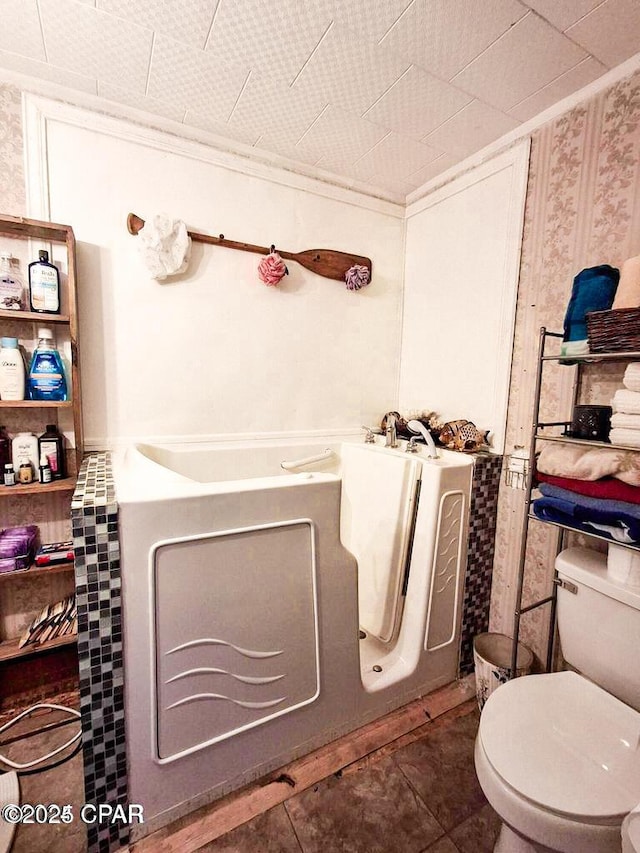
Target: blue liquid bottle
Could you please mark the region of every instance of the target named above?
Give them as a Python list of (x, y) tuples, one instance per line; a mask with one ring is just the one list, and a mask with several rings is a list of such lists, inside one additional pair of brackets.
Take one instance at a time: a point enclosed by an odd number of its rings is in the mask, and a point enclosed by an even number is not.
[(32, 357), (29, 371), (28, 382), (29, 400), (38, 400), (65, 401), (68, 399), (67, 392), (67, 384), (61, 357), (55, 346), (51, 329), (41, 328), (38, 332), (38, 345)]

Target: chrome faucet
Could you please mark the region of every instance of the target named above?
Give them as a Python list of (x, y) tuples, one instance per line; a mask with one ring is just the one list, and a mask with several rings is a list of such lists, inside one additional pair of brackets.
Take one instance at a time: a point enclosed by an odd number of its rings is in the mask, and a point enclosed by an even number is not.
[(364, 441), (368, 444), (375, 444), (375, 435), (382, 435), (382, 430), (365, 426), (362, 426), (361, 428), (366, 432)]
[(427, 445), (427, 454), (428, 458), (437, 458), (438, 455), (434, 440), (429, 431), (419, 420), (410, 420), (407, 425), (408, 429), (413, 433), (418, 433), (422, 435)]
[(391, 413), (386, 414), (386, 426), (385, 433), (386, 437), (385, 446), (387, 447), (396, 448), (398, 445), (397, 440), (396, 417)]

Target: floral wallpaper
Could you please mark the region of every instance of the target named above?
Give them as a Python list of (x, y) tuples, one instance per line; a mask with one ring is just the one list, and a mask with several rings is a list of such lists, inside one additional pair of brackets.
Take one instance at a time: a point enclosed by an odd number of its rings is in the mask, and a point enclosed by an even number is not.
[[(532, 418), (535, 374), (539, 327), (560, 332), (574, 276), (583, 268), (605, 263), (620, 267), (626, 259), (640, 252), (640, 71), (537, 130), (533, 135), (525, 216), (507, 428), (506, 448), (528, 444)], [(511, 489), (501, 482), (491, 605), (491, 629), (511, 635), (524, 510), (524, 493)], [(532, 521), (527, 546), (524, 604), (550, 594), (557, 535), (554, 529)], [(553, 421), (570, 417), (572, 385), (576, 369), (549, 363), (543, 372), (541, 418)], [(586, 402), (608, 404), (614, 390), (620, 386), (622, 365), (589, 366), (580, 397)], [(549, 607), (545, 606), (523, 616), (520, 638), (544, 659)]]
[(0, 83), (0, 212), (18, 216), (26, 214), (26, 202), (23, 163), (22, 116), (21, 93), (15, 86)]

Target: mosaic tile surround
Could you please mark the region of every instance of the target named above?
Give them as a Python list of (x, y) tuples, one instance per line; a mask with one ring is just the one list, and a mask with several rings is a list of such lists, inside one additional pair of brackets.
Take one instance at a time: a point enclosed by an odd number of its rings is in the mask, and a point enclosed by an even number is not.
[[(75, 552), (79, 639), (78, 643), (86, 803), (127, 804), (127, 777), (124, 717), (124, 681), (122, 651), (122, 606), (117, 504), (109, 454), (97, 453), (86, 457), (82, 465), (72, 503), (72, 521)], [(462, 676), (473, 670), (473, 636), (488, 629), (498, 490), (503, 457), (479, 453), (475, 458), (470, 514), (469, 545), (464, 597), (460, 671)], [(124, 824), (89, 826), (88, 853), (110, 853), (129, 843), (129, 830)]]
[(503, 456), (477, 453), (474, 457), (474, 470), (471, 501), (467, 567), (465, 577), (460, 662), (460, 676), (473, 672), (473, 637), (489, 629), (489, 615), (494, 557), (498, 499)]
[[(122, 657), (121, 584), (117, 516), (117, 508), (109, 455), (105, 452), (87, 456), (83, 461), (71, 507), (75, 560), (81, 714), (82, 718), (85, 795), (87, 803), (127, 804), (127, 779), (124, 718), (124, 686)], [(108, 853), (128, 843), (129, 829), (124, 823), (88, 826), (88, 853)]]

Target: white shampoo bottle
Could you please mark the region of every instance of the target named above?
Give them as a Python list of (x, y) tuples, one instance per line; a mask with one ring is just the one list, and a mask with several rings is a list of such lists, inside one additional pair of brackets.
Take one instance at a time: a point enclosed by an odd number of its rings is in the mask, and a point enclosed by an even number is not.
[(18, 339), (13, 337), (2, 337), (0, 352), (0, 400), (20, 401), (25, 399), (25, 378), (26, 374), (24, 362), (18, 344)]

